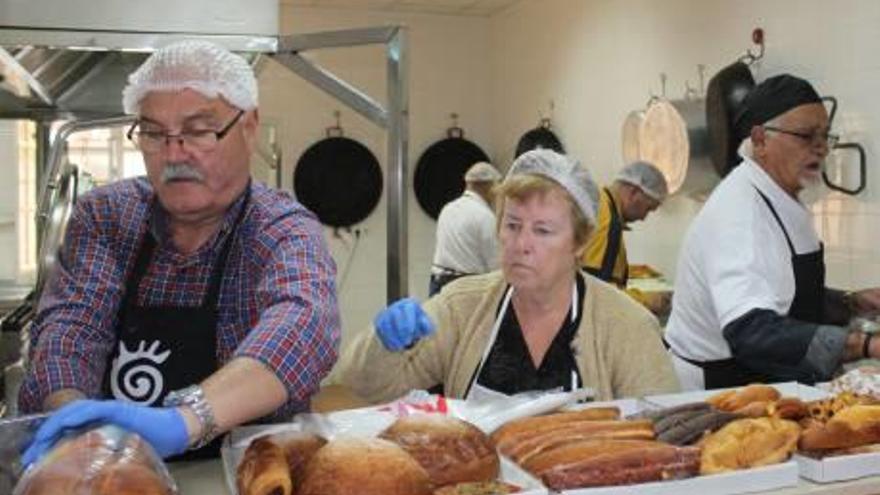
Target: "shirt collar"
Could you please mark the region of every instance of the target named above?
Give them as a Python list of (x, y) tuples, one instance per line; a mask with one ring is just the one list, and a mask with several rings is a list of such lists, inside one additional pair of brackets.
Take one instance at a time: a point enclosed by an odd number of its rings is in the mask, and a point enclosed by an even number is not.
[[(223, 241), (232, 231), (241, 209), (246, 207), (245, 200), (247, 193), (247, 189), (252, 187), (250, 180), (245, 189), (225, 212), (220, 228), (211, 240), (197, 250), (193, 255), (201, 255), (206, 249), (215, 250), (219, 248)], [(157, 196), (154, 194), (153, 201), (153, 205), (148, 227), (150, 232), (156, 240), (158, 245), (164, 245), (169, 243), (170, 234), (168, 225), (169, 221), (169, 215), (159, 201)]]
[(774, 204), (780, 204), (801, 210), (806, 210), (806, 207), (799, 201), (791, 196), (756, 162), (752, 158), (744, 157), (743, 162), (740, 166), (747, 167), (747, 169), (750, 180), (760, 191), (769, 196)]

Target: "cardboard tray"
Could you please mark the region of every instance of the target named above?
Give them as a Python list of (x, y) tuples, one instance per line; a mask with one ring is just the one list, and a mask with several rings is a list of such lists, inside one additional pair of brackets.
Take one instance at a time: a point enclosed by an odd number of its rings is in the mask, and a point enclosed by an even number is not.
[[(297, 416), (292, 423), (272, 425), (246, 426), (234, 429), (224, 439), (221, 449), (221, 455), (225, 480), (230, 494), (238, 495), (236, 480), (237, 468), (244, 454), (245, 449), (252, 439), (265, 434), (287, 431), (307, 431), (317, 433), (329, 439), (341, 436), (349, 436), (372, 437), (394, 421), (394, 416), (377, 408), (363, 408), (332, 413), (324, 415), (313, 414)], [(519, 495), (549, 495), (549, 490), (533, 477), (511, 461), (501, 456), (501, 469), (499, 478), (503, 481), (523, 488)]]
[(611, 487), (602, 487), (565, 490), (559, 493), (565, 495), (628, 495), (632, 494), (645, 495), (726, 495), (741, 494), (782, 488), (798, 485), (798, 467), (795, 462), (789, 461), (781, 464), (719, 474), (692, 477), (680, 480), (672, 480)]
[(820, 483), (827, 483), (861, 478), (871, 476), (880, 475), (880, 452), (834, 456), (818, 459), (798, 454), (794, 455), (794, 460), (798, 465), (801, 477)]

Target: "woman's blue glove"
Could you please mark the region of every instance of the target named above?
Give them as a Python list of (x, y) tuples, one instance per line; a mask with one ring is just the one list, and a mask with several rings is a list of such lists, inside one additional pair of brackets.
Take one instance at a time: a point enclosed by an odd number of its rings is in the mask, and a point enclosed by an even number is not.
[(399, 351), (409, 347), (423, 337), (433, 333), (434, 325), (428, 316), (422, 309), (418, 301), (413, 298), (404, 298), (393, 303), (377, 315), (374, 321), (378, 336), (385, 347), (391, 351)]
[(164, 458), (184, 452), (188, 445), (188, 434), (184, 418), (176, 408), (152, 408), (119, 401), (78, 400), (66, 405), (51, 415), (38, 429), (33, 440), (22, 456), (22, 465), (27, 466), (35, 462), (46, 453), (67, 430), (82, 427), (92, 423), (110, 423), (141, 436)]

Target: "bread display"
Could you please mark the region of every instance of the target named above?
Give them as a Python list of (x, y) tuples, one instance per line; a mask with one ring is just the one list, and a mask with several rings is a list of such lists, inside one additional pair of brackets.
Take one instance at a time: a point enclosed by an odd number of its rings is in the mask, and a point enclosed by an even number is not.
[(415, 415), (401, 418), (381, 433), (379, 437), (393, 442), (401, 447), (412, 456), (428, 473), (435, 486), (466, 482), (493, 481), (499, 476), (499, 458), (493, 442), (480, 430), (469, 423), (453, 417), (438, 415)]
[(655, 441), (598, 439), (571, 443), (536, 456), (522, 465), (525, 469), (540, 479), (551, 489), (558, 490), (587, 487), (628, 484), (694, 476), (700, 469), (700, 449), (693, 447), (679, 447)]
[(25, 495), (172, 495), (177, 492), (163, 465), (150, 446), (136, 435), (112, 426), (104, 426), (89, 430), (77, 436), (62, 440), (21, 479), (15, 493)]
[(337, 439), (319, 449), (306, 466), (301, 485), (296, 495), (432, 495), (434, 488), (427, 471), (411, 456), (397, 444), (383, 439)]
[(785, 461), (796, 448), (801, 428), (796, 422), (777, 418), (749, 418), (732, 421), (718, 431), (706, 437), (702, 443), (701, 465), (700, 470), (701, 474), (710, 474), (767, 465)]

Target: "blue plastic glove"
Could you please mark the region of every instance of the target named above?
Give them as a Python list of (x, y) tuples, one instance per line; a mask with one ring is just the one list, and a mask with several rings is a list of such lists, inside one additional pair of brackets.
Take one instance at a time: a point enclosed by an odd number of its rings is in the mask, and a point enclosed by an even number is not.
[(434, 332), (434, 325), (428, 316), (422, 309), (418, 301), (413, 298), (404, 298), (393, 303), (377, 315), (374, 321), (378, 336), (385, 347), (391, 351), (399, 351), (411, 346), (421, 338)]
[(119, 401), (78, 400), (66, 405), (50, 416), (38, 429), (31, 443), (22, 455), (22, 466), (28, 466), (42, 457), (67, 430), (82, 427), (92, 423), (110, 423), (137, 434), (149, 442), (159, 455), (164, 458), (184, 452), (188, 445), (188, 434), (184, 418), (176, 408), (152, 408)]

